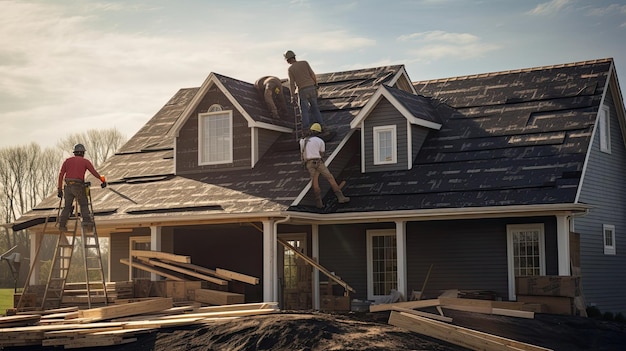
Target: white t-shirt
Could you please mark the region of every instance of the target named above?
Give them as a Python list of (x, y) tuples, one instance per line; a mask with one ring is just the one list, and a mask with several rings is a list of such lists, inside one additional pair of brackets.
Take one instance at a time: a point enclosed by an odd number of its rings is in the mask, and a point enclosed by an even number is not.
[[(304, 159), (307, 160), (311, 159), (322, 158), (322, 155), (325, 151), (325, 145), (324, 141), (320, 138), (316, 136), (308, 137), (308, 141), (306, 144), (306, 150), (304, 150)], [(300, 139), (300, 149), (303, 150), (306, 138)]]

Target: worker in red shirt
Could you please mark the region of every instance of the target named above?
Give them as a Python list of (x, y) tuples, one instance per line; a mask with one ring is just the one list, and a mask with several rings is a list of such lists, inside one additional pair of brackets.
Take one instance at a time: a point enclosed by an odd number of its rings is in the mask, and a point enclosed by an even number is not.
[[(74, 156), (66, 159), (63, 163), (61, 167), (58, 179), (58, 198), (65, 198), (65, 203), (59, 219), (59, 230), (62, 232), (67, 232), (67, 221), (72, 210), (72, 205), (76, 197), (80, 207), (80, 212), (82, 219), (83, 225), (88, 226), (93, 225), (93, 220), (90, 212), (89, 205), (85, 189), (84, 177), (87, 170), (94, 176), (101, 180), (101, 187), (104, 188), (107, 186), (106, 182), (95, 169), (91, 162), (88, 159), (84, 158), (85, 148), (83, 144), (75, 144), (73, 152)], [(65, 197), (63, 190), (63, 183), (65, 183)]]

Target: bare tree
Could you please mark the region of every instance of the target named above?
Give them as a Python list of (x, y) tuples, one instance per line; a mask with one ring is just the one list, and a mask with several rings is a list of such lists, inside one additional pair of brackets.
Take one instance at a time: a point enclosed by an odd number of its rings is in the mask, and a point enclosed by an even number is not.
[(114, 129), (102, 130), (91, 129), (85, 132), (72, 134), (58, 142), (58, 147), (66, 153), (71, 153), (75, 144), (83, 144), (87, 150), (86, 155), (97, 169), (102, 164), (120, 148), (127, 140), (115, 127)]

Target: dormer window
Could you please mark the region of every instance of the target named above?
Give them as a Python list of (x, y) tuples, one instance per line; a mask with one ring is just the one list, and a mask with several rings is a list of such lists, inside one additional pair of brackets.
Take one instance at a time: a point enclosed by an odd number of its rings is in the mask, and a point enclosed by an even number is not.
[(233, 118), (232, 111), (222, 111), (221, 105), (213, 105), (209, 108), (209, 112), (199, 114), (198, 119), (199, 126), (198, 127), (199, 132), (198, 139), (199, 145), (198, 149), (199, 165), (209, 165), (233, 163), (233, 133), (232, 129)]
[(391, 164), (397, 163), (397, 138), (396, 125), (389, 125), (387, 126), (378, 126), (373, 128), (374, 158), (374, 165)]

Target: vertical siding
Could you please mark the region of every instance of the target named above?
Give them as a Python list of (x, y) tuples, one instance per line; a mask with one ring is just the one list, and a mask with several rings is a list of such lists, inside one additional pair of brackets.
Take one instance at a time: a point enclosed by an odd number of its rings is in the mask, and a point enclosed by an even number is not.
[(281, 134), (280, 132), (263, 129), (258, 129), (258, 135), (257, 156), (257, 160), (260, 160), (270, 147), (278, 138)]
[[(364, 122), (365, 167), (365, 172), (381, 171), (402, 170), (407, 169), (407, 123), (405, 119), (388, 100), (382, 98), (378, 104)], [(389, 125), (396, 125), (397, 139), (397, 164), (374, 165), (374, 153), (373, 128), (379, 126), (386, 126)]]
[(412, 133), (412, 152), (413, 162), (417, 156), (429, 132), (429, 129), (421, 126), (411, 125)]
[(129, 255), (129, 241), (131, 236), (149, 236), (150, 232), (149, 228), (137, 228), (131, 233), (111, 233), (110, 239), (109, 258), (109, 277), (110, 281), (129, 281), (129, 268), (127, 265), (120, 263), (120, 259), (123, 258), (127, 259)]
[[(596, 129), (579, 201), (592, 205), (588, 216), (574, 218), (575, 226), (574, 230), (580, 234), (580, 247), (583, 291), (587, 305), (596, 305), (601, 311), (626, 312), (626, 189), (623, 182), (626, 177), (626, 155), (623, 138), (617, 117), (617, 113), (611, 95), (607, 94), (605, 104), (610, 107), (611, 155), (600, 151), (600, 145), (599, 130)], [(610, 224), (615, 226), (615, 233), (616, 255), (604, 255), (602, 224)]]
[[(179, 135), (176, 141), (176, 169), (178, 174), (185, 174), (218, 170), (216, 171), (232, 168), (249, 168), (251, 163), (251, 128), (249, 128), (246, 120), (221, 91), (215, 87), (210, 89), (180, 130)], [(227, 164), (198, 166), (198, 114), (207, 111), (209, 107), (214, 104), (220, 104), (225, 111), (229, 110), (233, 111), (233, 163)]]
[(174, 229), (174, 250), (177, 254), (190, 256), (193, 264), (213, 269), (221, 268), (260, 278), (260, 284), (256, 285), (234, 282), (229, 283), (230, 291), (244, 293), (246, 297), (246, 302), (260, 302), (263, 298), (263, 234), (254, 227), (237, 225), (212, 225), (178, 228)]
[[(557, 258), (556, 221), (554, 217), (531, 218), (414, 222), (407, 223), (407, 283), (408, 291), (421, 289), (429, 267), (434, 264), (425, 291), (427, 297), (437, 297), (442, 291), (450, 289), (494, 291), (501, 299), (508, 299), (507, 233), (505, 228), (509, 224), (534, 223), (543, 223), (545, 230), (546, 264), (547, 274), (554, 274), (558, 273)], [(334, 225), (320, 226), (320, 263), (325, 267), (339, 276), (357, 291), (352, 298), (367, 299), (367, 270), (366, 233), (368, 229), (395, 229), (395, 223), (373, 223), (353, 225)]]

